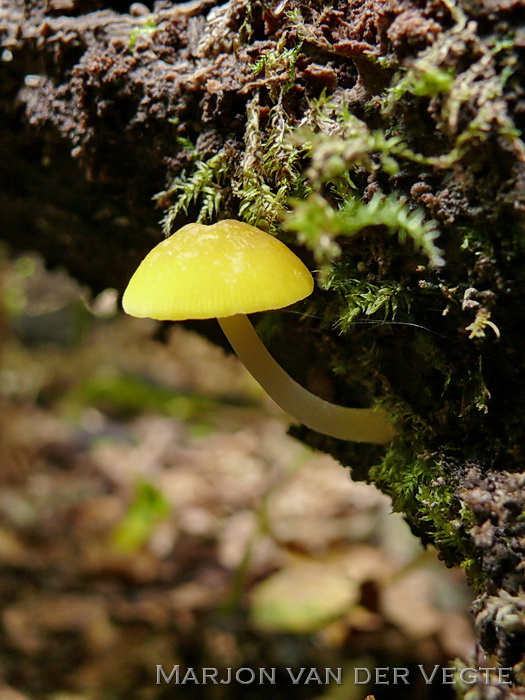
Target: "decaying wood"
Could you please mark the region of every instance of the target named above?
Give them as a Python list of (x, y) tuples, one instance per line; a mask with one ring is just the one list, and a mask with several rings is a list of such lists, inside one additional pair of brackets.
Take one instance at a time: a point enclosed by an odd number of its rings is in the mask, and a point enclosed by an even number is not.
[[(14, 0), (5, 0), (0, 15), (2, 58), (0, 69), (0, 215), (3, 238), (15, 252), (30, 248), (42, 252), (50, 266), (62, 265), (94, 289), (123, 288), (138, 260), (161, 236), (158, 223), (162, 213), (152, 198), (191, 164), (192, 153), (181, 142), (189, 139), (202, 157), (226, 148), (233, 164), (242, 161), (248, 102), (259, 92), (270, 92), (290, 78), (286, 72), (256, 76), (249, 67), (264, 53), (276, 47), (291, 12), (299, 6), (294, 0), (277, 2), (193, 0), (179, 4), (160, 3), (153, 9), (154, 31), (148, 31), (149, 9), (142, 5), (105, 7), (95, 0), (34, 0), (22, 6)], [(464, 542), (485, 582), (473, 609), (482, 650), (501, 667), (512, 667), (514, 685), (470, 688), (468, 700), (524, 698), (525, 600), (524, 596), (525, 504), (522, 441), (525, 431), (515, 424), (524, 390), (522, 277), (505, 264), (505, 223), (524, 230), (525, 178), (523, 143), (507, 124), (523, 124), (525, 82), (519, 63), (508, 63), (516, 85), (506, 93), (478, 93), (476, 103), (462, 102), (435, 139), (450, 138), (489, 104), (494, 135), (469, 154), (469, 162), (453, 162), (420, 178), (411, 164), (392, 178), (392, 189), (402, 190), (441, 224), (448, 260), (440, 279), (414, 285), (417, 305), (427, 293), (431, 304), (464, 285), (475, 291), (464, 294), (462, 313), (474, 312), (498, 297), (500, 344), (495, 337), (483, 356), (492, 397), (487, 416), (479, 412), (479, 428), (455, 433), (459, 412), (428, 367), (422, 367), (396, 335), (388, 358), (377, 366), (396, 394), (436, 425), (436, 443), (427, 445), (425, 459), (437, 455), (454, 487), (456, 504)], [(457, 6), (450, 0), (352, 0), (329, 5), (311, 0), (301, 4), (295, 32), (305, 46), (296, 66), (296, 80), (288, 108), (300, 120), (306, 99), (326, 90), (340, 96), (361, 117), (373, 125), (379, 118), (362, 108), (389, 86), (394, 70), (385, 57), (405, 67), (456, 23), (462, 30), (442, 50), (457, 70), (473, 67), (464, 83), (465, 91), (483, 81), (496, 86), (495, 49), (483, 46), (483, 36), (492, 32), (511, 39), (518, 56), (524, 45), (523, 1), (464, 0)], [(465, 262), (455, 232), (489, 225), (494, 229), (493, 253)], [(452, 332), (440, 348), (449, 363), (478, 362), (465, 333), (459, 338), (447, 317), (436, 322), (435, 334)], [(375, 458), (304, 433), (303, 437), (354, 465), (363, 479)], [(413, 114), (414, 144), (426, 146), (436, 114), (431, 101), (427, 114)], [(434, 525), (412, 518), (411, 525), (424, 542), (434, 542)], [(450, 564), (465, 563), (452, 545), (440, 544), (440, 555)], [(313, 321), (301, 331), (315, 348), (320, 344), (317, 325)], [(235, 217), (237, 202), (232, 192), (225, 194), (223, 213)], [(370, 176), (365, 195), (371, 198), (379, 180)], [(336, 333), (326, 334), (335, 349), (345, 344)], [(337, 387), (343, 402), (351, 390)], [(390, 339), (384, 335), (377, 341), (380, 348)]]

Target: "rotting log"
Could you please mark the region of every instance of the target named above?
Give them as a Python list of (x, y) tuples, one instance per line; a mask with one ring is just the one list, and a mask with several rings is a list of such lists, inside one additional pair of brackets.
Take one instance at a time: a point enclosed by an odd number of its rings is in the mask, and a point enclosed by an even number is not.
[(396, 437), (389, 451), (330, 440), (300, 428), (294, 431), (303, 440), (335, 455), (358, 478), (370, 481), (388, 493), (424, 544), (433, 543), (447, 565), (464, 567), (478, 595), (473, 610), (480, 643), (479, 664), (512, 668), (512, 686), (491, 682), (458, 690), (470, 700), (525, 697), (525, 662), (523, 405), (525, 400), (524, 291), (525, 148), (520, 136), (525, 114), (524, 9), (523, 0), (337, 0), (329, 6), (321, 2), (234, 0), (219, 6), (212, 0), (127, 6), (93, 0), (34, 0), (25, 4), (6, 0), (0, 10), (1, 65), (0, 214), (3, 238), (14, 251), (37, 249), (51, 266), (61, 265), (96, 290), (110, 286), (122, 289), (141, 256), (161, 238), (159, 219), (164, 215), (167, 232), (195, 218), (239, 217), (283, 235), (319, 274), (320, 287), (294, 323), (279, 313), (266, 322), (273, 351), (297, 378), (332, 401), (367, 406), (375, 396), (394, 418)]

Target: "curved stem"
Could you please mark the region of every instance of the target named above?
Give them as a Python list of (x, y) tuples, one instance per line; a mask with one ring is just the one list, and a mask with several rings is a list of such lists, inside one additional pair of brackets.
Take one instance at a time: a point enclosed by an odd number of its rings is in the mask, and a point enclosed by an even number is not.
[(239, 358), (248, 370), (276, 403), (286, 412), (308, 427), (318, 432), (343, 440), (360, 442), (383, 443), (390, 441), (392, 430), (383, 411), (370, 408), (348, 408), (330, 403), (311, 393), (296, 382), (285, 372), (268, 351), (257, 334), (248, 318), (243, 314), (218, 319), (222, 329)]

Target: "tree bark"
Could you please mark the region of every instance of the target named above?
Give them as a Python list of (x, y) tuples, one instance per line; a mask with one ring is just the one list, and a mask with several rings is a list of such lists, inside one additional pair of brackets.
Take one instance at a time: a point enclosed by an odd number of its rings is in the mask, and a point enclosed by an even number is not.
[[(525, 381), (524, 338), (525, 148), (520, 136), (525, 113), (523, 0), (338, 0), (329, 6), (321, 2), (233, 0), (219, 6), (212, 0), (127, 6), (95, 0), (33, 0), (26, 3), (5, 0), (0, 16), (1, 59), (0, 72), (0, 173), (2, 236), (13, 251), (40, 250), (50, 266), (61, 265), (93, 289), (122, 288), (146, 251), (162, 238), (158, 221), (165, 212), (170, 230), (197, 218), (231, 217), (266, 223), (277, 232), (284, 217), (306, 262), (323, 273), (302, 321), (287, 324), (283, 314), (272, 317), (272, 349), (298, 380), (341, 404), (367, 406), (377, 397), (393, 417), (396, 436), (389, 449), (342, 443), (296, 428), (300, 438), (335, 455), (358, 478), (373, 482), (388, 494), (424, 544), (433, 543), (447, 566), (463, 566), (478, 594), (473, 610), (480, 643), (479, 665), (511, 668), (512, 686), (492, 680), (457, 691), (470, 700), (525, 697), (524, 496), (525, 474), (523, 467)], [(350, 202), (347, 219), (339, 213)]]

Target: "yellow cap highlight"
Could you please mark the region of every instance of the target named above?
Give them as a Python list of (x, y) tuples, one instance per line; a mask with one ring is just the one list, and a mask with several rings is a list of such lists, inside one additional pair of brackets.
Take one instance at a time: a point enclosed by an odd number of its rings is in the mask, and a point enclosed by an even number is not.
[(279, 240), (257, 228), (236, 220), (224, 220), (212, 225), (189, 224), (155, 247), (145, 258), (131, 279), (123, 297), (123, 308), (130, 315), (161, 320), (202, 319), (252, 313), (287, 306), (309, 295), (313, 290), (313, 277), (302, 261)]

